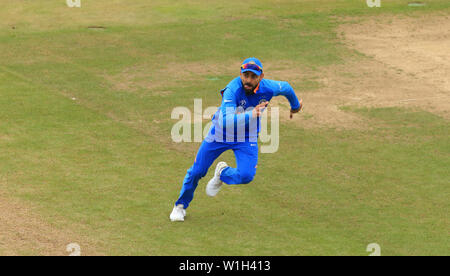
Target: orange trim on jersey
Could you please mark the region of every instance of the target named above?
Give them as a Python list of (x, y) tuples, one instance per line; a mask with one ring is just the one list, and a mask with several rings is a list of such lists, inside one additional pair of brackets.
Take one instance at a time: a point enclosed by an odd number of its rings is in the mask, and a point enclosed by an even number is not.
[(260, 85), (260, 81), (254, 91), (255, 95), (259, 89)]

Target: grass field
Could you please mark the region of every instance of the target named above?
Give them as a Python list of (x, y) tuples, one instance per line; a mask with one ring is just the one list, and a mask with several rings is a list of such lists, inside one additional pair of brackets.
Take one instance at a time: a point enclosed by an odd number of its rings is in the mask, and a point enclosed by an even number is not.
[[(374, 105), (342, 101), (334, 105), (336, 110), (361, 122), (355, 127), (320, 124), (312, 108), (308, 112), (308, 97), (316, 100), (317, 106), (326, 105), (315, 98), (327, 87), (323, 79), (328, 68), (346, 68), (347, 64), (370, 62), (377, 58), (354, 49), (342, 41), (337, 30), (342, 24), (376, 18), (450, 16), (449, 0), (424, 1), (427, 6), (414, 8), (403, 0), (382, 1), (382, 8), (368, 8), (364, 0), (233, 1), (161, 1), (81, 0), (81, 8), (68, 8), (65, 1), (0, 1), (0, 167), (0, 255), (67, 255), (66, 244), (78, 242), (83, 254), (104, 255), (369, 255), (365, 248), (371, 243), (379, 243), (382, 255), (448, 255), (450, 251), (450, 138), (448, 111), (449, 91), (444, 88), (439, 111), (417, 105)], [(173, 143), (169, 132), (175, 122), (170, 116), (173, 107), (184, 106), (192, 109), (194, 98), (201, 98), (204, 106), (218, 106), (220, 102), (218, 91), (237, 75), (240, 62), (249, 55), (259, 57), (267, 69), (266, 75), (291, 82), (299, 97), (304, 97), (305, 111), (290, 121), (282, 116), (279, 151), (273, 154), (260, 154), (257, 176), (250, 185), (225, 187), (216, 198), (207, 198), (204, 187), (213, 170), (201, 181), (184, 223), (171, 223), (168, 217), (179, 192), (184, 175), (193, 162), (199, 143)], [(357, 78), (348, 72), (349, 85), (358, 91)], [(228, 151), (221, 159), (234, 165), (234, 155)], [(278, 104), (287, 114), (287, 101), (279, 100)], [(397, 74), (408, 74), (397, 69)]]

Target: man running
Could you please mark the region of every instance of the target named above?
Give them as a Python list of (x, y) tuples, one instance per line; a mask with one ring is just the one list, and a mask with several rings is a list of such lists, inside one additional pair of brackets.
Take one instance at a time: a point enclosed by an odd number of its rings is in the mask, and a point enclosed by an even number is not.
[(235, 78), (220, 92), (222, 96), (222, 104), (212, 118), (212, 125), (207, 136), (200, 146), (193, 165), (188, 170), (183, 182), (180, 194), (170, 215), (170, 221), (184, 221), (186, 210), (193, 199), (199, 180), (206, 175), (208, 170), (215, 160), (224, 152), (228, 150), (233, 150), (236, 158), (236, 168), (230, 167), (224, 162), (219, 162), (216, 167), (214, 176), (208, 183), (206, 187), (207, 196), (216, 196), (224, 182), (229, 185), (250, 183), (253, 179), (257, 169), (258, 153), (258, 147), (257, 142), (260, 125), (260, 116), (272, 97), (281, 95), (287, 98), (291, 107), (291, 117), (302, 109), (302, 100), (299, 101), (293, 89), (287, 82), (264, 79), (263, 66), (257, 58), (247, 58), (241, 65), (240, 77)]

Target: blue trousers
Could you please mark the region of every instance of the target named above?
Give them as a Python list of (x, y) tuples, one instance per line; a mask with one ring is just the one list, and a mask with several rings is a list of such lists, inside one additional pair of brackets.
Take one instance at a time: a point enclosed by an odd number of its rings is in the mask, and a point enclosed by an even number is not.
[(256, 172), (258, 157), (258, 146), (256, 142), (234, 142), (236, 143), (211, 142), (203, 141), (196, 156), (194, 163), (187, 171), (180, 194), (179, 198), (174, 205), (183, 204), (186, 209), (193, 199), (195, 190), (197, 187), (199, 180), (207, 174), (208, 170), (215, 160), (224, 152), (228, 150), (233, 150), (236, 158), (236, 168), (228, 167), (223, 170), (220, 177), (221, 181), (229, 185), (236, 184), (246, 184), (252, 181)]

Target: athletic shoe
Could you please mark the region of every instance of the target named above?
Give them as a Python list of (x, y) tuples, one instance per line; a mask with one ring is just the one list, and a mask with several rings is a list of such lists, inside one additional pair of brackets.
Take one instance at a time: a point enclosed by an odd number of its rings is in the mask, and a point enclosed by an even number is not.
[(221, 172), (228, 166), (225, 162), (219, 162), (216, 167), (214, 176), (208, 183), (206, 187), (206, 194), (211, 197), (216, 196), (220, 189), (223, 183), (220, 179)]
[(186, 216), (186, 211), (183, 204), (178, 204), (180, 205), (174, 206), (174, 207), (171, 214), (170, 215), (170, 220), (174, 222), (177, 221), (184, 221), (184, 217)]

